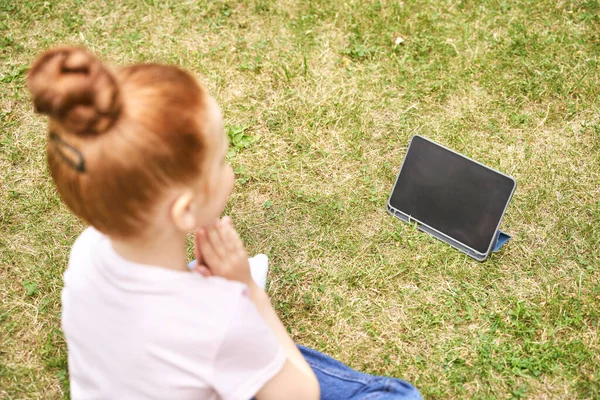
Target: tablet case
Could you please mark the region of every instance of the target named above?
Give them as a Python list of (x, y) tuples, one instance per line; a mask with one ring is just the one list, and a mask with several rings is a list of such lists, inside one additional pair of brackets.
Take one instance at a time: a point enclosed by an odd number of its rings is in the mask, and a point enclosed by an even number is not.
[(395, 183), (391, 194), (386, 205), (387, 211), (392, 215), (410, 224), (416, 224), (418, 229), (444, 242), (449, 244), (460, 251), (479, 261), (483, 261), (488, 257), (490, 253), (499, 251), (502, 247), (505, 244), (510, 240), (511, 236), (508, 234), (500, 230), (497, 231), (494, 244), (492, 247), (491, 252), (482, 255), (473, 251), (461, 243), (446, 235), (426, 225), (421, 224), (418, 221), (412, 220), (410, 216), (399, 211), (390, 206), (390, 200), (392, 196), (395, 185)]
[[(405, 222), (412, 224), (415, 223), (418, 229), (454, 247), (473, 258), (479, 261), (484, 261), (490, 254), (481, 255), (472, 251), (472, 250), (446, 235), (425, 225), (423, 225), (413, 220), (408, 216), (390, 207), (388, 202), (386, 209), (389, 213)], [(512, 237), (501, 230), (498, 230), (492, 252), (496, 252)]]

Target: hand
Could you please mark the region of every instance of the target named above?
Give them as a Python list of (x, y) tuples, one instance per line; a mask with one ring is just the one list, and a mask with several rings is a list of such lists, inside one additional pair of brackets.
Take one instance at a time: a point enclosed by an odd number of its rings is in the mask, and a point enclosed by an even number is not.
[(247, 254), (243, 246), (241, 239), (235, 230), (229, 217), (224, 217), (213, 226), (201, 228), (196, 232), (195, 239), (195, 253), (197, 260), (195, 270), (205, 276), (219, 276), (226, 279), (238, 281), (245, 284), (250, 285), (252, 282)]

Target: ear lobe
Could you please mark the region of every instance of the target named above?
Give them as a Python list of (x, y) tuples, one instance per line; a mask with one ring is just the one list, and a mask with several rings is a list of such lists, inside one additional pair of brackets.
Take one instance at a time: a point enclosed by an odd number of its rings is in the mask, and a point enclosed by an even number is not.
[(196, 229), (197, 222), (196, 213), (196, 204), (195, 206), (193, 195), (191, 191), (186, 191), (186, 192), (177, 197), (171, 208), (171, 218), (176, 227), (180, 230), (187, 233), (192, 232)]

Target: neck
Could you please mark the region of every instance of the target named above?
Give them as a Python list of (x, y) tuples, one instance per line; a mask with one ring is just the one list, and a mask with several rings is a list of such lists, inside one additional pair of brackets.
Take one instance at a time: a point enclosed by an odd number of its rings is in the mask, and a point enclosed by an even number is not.
[(174, 270), (189, 271), (186, 260), (186, 235), (180, 232), (164, 232), (156, 231), (152, 234), (141, 237), (122, 239), (111, 238), (111, 242), (115, 251), (126, 260), (140, 264), (152, 265)]

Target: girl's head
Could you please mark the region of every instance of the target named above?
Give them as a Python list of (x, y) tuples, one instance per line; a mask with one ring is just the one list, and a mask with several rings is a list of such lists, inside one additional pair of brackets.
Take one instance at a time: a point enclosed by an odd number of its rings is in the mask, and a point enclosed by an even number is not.
[(112, 72), (90, 53), (81, 48), (59, 48), (45, 52), (33, 65), (28, 76), (28, 84), (37, 112), (50, 116), (47, 153), (50, 170), (61, 197), (75, 214), (105, 234), (123, 239), (158, 229), (165, 229), (164, 223), (172, 223), (173, 228), (187, 233), (200, 226), (211, 223), (222, 213), (233, 184), (233, 174), (225, 159), (227, 140), (224, 133), (221, 111), (214, 100), (194, 77), (177, 67), (154, 64), (133, 65)]

